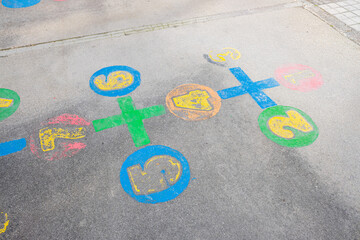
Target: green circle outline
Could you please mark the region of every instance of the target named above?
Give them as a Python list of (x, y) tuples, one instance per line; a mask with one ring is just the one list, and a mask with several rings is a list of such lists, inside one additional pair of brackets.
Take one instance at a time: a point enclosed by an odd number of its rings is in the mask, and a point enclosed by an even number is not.
[(14, 101), (12, 106), (5, 108), (0, 108), (0, 122), (12, 115), (14, 113), (15, 113), (18, 108), (20, 104), (20, 98), (18, 94), (14, 91), (9, 89), (1, 88), (0, 89), (0, 98), (13, 99), (13, 101)]
[[(313, 143), (317, 138), (319, 134), (319, 130), (317, 126), (311, 118), (307, 114), (300, 110), (296, 108), (288, 106), (283, 106), (280, 105), (272, 107), (266, 109), (259, 115), (258, 122), (260, 129), (265, 136), (274, 142), (280, 145), (288, 147), (300, 147), (307, 146)], [(291, 139), (286, 139), (278, 136), (271, 131), (268, 127), (268, 120), (273, 117), (278, 116), (282, 116), (287, 117), (289, 116), (285, 113), (290, 110), (294, 110), (301, 114), (305, 118), (308, 123), (312, 125), (313, 131), (306, 133), (300, 131), (296, 129), (289, 127), (284, 128), (290, 130), (294, 133), (295, 137)]]

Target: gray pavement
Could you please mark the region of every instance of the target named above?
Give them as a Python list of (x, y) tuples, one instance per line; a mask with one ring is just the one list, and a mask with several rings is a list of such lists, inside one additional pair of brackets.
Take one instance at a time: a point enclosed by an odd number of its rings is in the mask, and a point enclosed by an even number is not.
[(323, 4), (319, 6), (329, 13), (333, 15), (340, 20), (354, 29), (358, 31), (360, 31), (360, 1), (356, 0), (352, 0), (348, 1), (341, 1), (334, 3)]
[(0, 37), (0, 49), (8, 48), (42, 42), (54, 41), (63, 39), (136, 27), (144, 25), (161, 23), (187, 19), (200, 16), (200, 17), (227, 12), (266, 7), (270, 7), (279, 4), (290, 3), (294, 3), (294, 0), (264, 0), (244, 1), (222, 0), (224, 1), (208, 0), (195, 1), (189, 0), (184, 0), (173, 3), (165, 0), (157, 1), (142, 0), (134, 2), (126, 0), (121, 1), (111, 0), (100, 1), (94, 0), (78, 0), (74, 2), (63, 1), (59, 2), (53, 1), (42, 1), (38, 4), (28, 8), (12, 9), (6, 8), (2, 6), (0, 9), (0, 24), (1, 28)]
[[(16, 91), (22, 100), (15, 114), (0, 122), (1, 143), (26, 137), (27, 147), (16, 153), (0, 157), (0, 212), (7, 213), (9, 224), (0, 239), (271, 239), (360, 239), (360, 148), (359, 107), (360, 47), (297, 3), (292, 1), (179, 1), (173, 5), (165, 1), (119, 2), (109, 1), (42, 2), (32, 7), (20, 9), (0, 8), (1, 30), (0, 87)], [(254, 82), (277, 76), (274, 71), (280, 66), (294, 63), (311, 66), (322, 74), (324, 83), (320, 88), (307, 92), (297, 91), (281, 86), (263, 90), (278, 105), (290, 106), (300, 109), (310, 116), (319, 129), (319, 136), (311, 145), (298, 148), (281, 146), (267, 138), (259, 129), (258, 118), (263, 111), (249, 94), (223, 100), (218, 114), (209, 119), (201, 121), (186, 121), (173, 115), (166, 105), (166, 95), (179, 85), (193, 83), (207, 86), (216, 91), (240, 85), (228, 68), (241, 67)], [(144, 120), (144, 125), (151, 143), (140, 147), (135, 146), (127, 126), (122, 125), (96, 133), (92, 124), (86, 127), (86, 137), (80, 140), (88, 145), (72, 157), (48, 161), (38, 147), (39, 157), (35, 155), (30, 135), (38, 142), (39, 130), (44, 128), (49, 119), (65, 113), (78, 115), (89, 122), (122, 113), (115, 98), (96, 94), (89, 86), (89, 80), (96, 71), (113, 65), (126, 65), (141, 72), (141, 85), (129, 94), (138, 110), (159, 104), (166, 106), (166, 114)], [(126, 192), (118, 174), (129, 156), (152, 145), (163, 145), (179, 151), (187, 160), (190, 167), (190, 181), (185, 190), (174, 199), (162, 203), (150, 204), (137, 201)], [(208, 59), (211, 53), (226, 47), (238, 49), (241, 53), (241, 58), (234, 60), (227, 57), (226, 64), (216, 64)], [(65, 139), (57, 139), (56, 146), (66, 143)], [(0, 230), (6, 219), (0, 215)], [(141, 185), (154, 183), (153, 179)], [(154, 27), (162, 23), (162, 29)], [(178, 21), (176, 25), (165, 25)]]

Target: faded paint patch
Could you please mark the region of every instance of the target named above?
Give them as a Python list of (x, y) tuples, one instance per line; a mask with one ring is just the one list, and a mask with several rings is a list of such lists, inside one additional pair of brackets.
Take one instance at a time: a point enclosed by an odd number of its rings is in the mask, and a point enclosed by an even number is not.
[[(50, 161), (62, 159), (66, 157), (71, 157), (77, 154), (86, 147), (85, 138), (87, 135), (87, 130), (86, 126), (91, 124), (85, 120), (77, 115), (65, 114), (50, 119), (41, 125), (46, 125), (46, 127), (41, 128), (37, 134), (35, 133), (30, 136), (30, 148), (33, 154), (35, 154), (38, 158), (48, 160)], [(78, 140), (83, 139), (81, 142), (75, 141), (73, 140)]]
[(278, 68), (275, 72), (275, 76), (277, 81), (284, 86), (290, 89), (305, 92), (309, 91), (314, 90), (322, 86), (323, 83), (322, 76), (319, 72), (312, 68), (311, 67), (299, 64), (289, 64)]

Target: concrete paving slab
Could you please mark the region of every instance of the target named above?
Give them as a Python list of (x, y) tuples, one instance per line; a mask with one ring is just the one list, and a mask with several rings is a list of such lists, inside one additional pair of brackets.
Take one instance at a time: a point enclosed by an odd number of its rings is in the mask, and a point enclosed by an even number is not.
[[(248, 94), (222, 101), (221, 109), (217, 115), (207, 120), (196, 122), (188, 122), (176, 117), (168, 111), (165, 115), (146, 119), (144, 124), (152, 145), (164, 145), (177, 150), (186, 158), (190, 166), (191, 180), (187, 188), (175, 199), (165, 203), (151, 204), (140, 203), (125, 193), (119, 179), (119, 172), (127, 157), (142, 148), (135, 147), (127, 127), (121, 126), (95, 133), (90, 126), (85, 140), (87, 147), (73, 157), (52, 161), (37, 158), (28, 147), (21, 151), (1, 158), (0, 181), (0, 207), (8, 216), (10, 222), (6, 231), (0, 238), (13, 239), (290, 239), (360, 239), (359, 143), (359, 126), (356, 121), (360, 115), (357, 107), (360, 70), (357, 60), (360, 56), (360, 47), (347, 39), (303, 8), (291, 8), (161, 30), (85, 42), (80, 41), (57, 47), (46, 46), (4, 55), (0, 59), (1, 87), (15, 90), (21, 98), (21, 104), (14, 114), (0, 123), (2, 142), (25, 137), (28, 143), (30, 134), (37, 134), (42, 122), (63, 113), (76, 114), (90, 121), (122, 113), (115, 98), (98, 95), (89, 88), (89, 78), (99, 69), (115, 65), (127, 65), (141, 72), (142, 84), (130, 94), (137, 109), (165, 104), (166, 95), (177, 86), (189, 83), (206, 85), (216, 91), (240, 85), (228, 68), (240, 66), (254, 82), (275, 76), (275, 70), (281, 65), (295, 63), (311, 66), (322, 74), (324, 83), (320, 89), (304, 93), (280, 86), (263, 91), (278, 104), (301, 109), (311, 117), (319, 128), (319, 137), (312, 145), (301, 148), (287, 148), (272, 142), (261, 133), (257, 120), (262, 110)], [(241, 58), (224, 67), (207, 61), (205, 55), (225, 47), (232, 47), (241, 51)]]
[(359, 18), (357, 14), (357, 10), (360, 6), (360, 4), (356, 1), (327, 0), (303, 0), (304, 8), (308, 10), (326, 22), (331, 26), (348, 38), (360, 45), (360, 33), (358, 24)]

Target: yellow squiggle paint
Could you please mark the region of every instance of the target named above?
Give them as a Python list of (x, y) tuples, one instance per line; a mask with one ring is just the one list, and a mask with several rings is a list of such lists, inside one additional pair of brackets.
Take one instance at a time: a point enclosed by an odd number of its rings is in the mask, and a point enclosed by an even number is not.
[(41, 147), (44, 152), (53, 150), (55, 147), (55, 140), (56, 138), (69, 139), (79, 139), (85, 137), (86, 135), (85, 133), (86, 129), (82, 127), (79, 127), (72, 131), (66, 130), (68, 129), (56, 128), (46, 128), (42, 129), (39, 131), (39, 135), (41, 146)]
[[(168, 188), (168, 184), (172, 185), (176, 183), (179, 179), (181, 175), (181, 166), (180, 162), (176, 159), (165, 155), (160, 156), (155, 156), (150, 159), (145, 163), (143, 171), (139, 164), (132, 166), (127, 169), (131, 184), (133, 188), (135, 194), (140, 195), (144, 195), (162, 191)], [(154, 173), (150, 174), (148, 173), (152, 168)], [(158, 170), (164, 170), (164, 174), (160, 171)], [(168, 177), (166, 182), (165, 175)], [(152, 182), (151, 186), (148, 185)]]
[(208, 93), (204, 90), (205, 91), (198, 90), (194, 90), (196, 91), (191, 91), (187, 94), (175, 97), (173, 99), (174, 104), (176, 107), (183, 108), (198, 110), (207, 111), (212, 110), (213, 108), (207, 99), (210, 97)]
[(13, 99), (8, 99), (0, 98), (0, 108), (6, 108), (11, 106), (13, 102)]
[[(7, 213), (3, 214), (5, 215), (5, 220), (4, 227), (0, 229), (0, 234), (4, 233), (6, 231), (8, 224), (9, 226), (9, 222), (8, 218)], [(3, 213), (2, 211), (1, 213)]]
[(211, 54), (212, 52), (212, 50), (209, 54), (209, 58), (215, 62), (224, 62), (226, 61), (225, 57), (229, 55), (233, 60), (237, 60), (240, 59), (241, 55), (241, 54), (237, 49), (231, 48), (223, 48), (222, 51), (224, 52), (216, 54), (216, 58)]
[(298, 81), (306, 79), (313, 77), (315, 77), (315, 74), (309, 70), (305, 70), (303, 71), (302, 71), (290, 74), (284, 76), (284, 79), (290, 82), (290, 81), (295, 84), (299, 82)]
[(289, 127), (294, 128), (303, 132), (309, 132), (313, 130), (313, 127), (308, 123), (304, 117), (297, 112), (293, 110), (290, 110), (286, 112), (288, 116), (288, 117), (277, 116), (269, 119), (268, 124), (269, 127), (272, 132), (277, 135), (284, 138), (289, 139), (293, 138), (294, 137), (294, 133), (290, 130), (284, 129), (284, 127)]
[(130, 73), (126, 71), (114, 71), (108, 75), (107, 82), (106, 80), (106, 76), (104, 75), (100, 75), (95, 78), (94, 83), (100, 90), (107, 91), (116, 90), (124, 88), (130, 86), (134, 81), (133, 75)]

